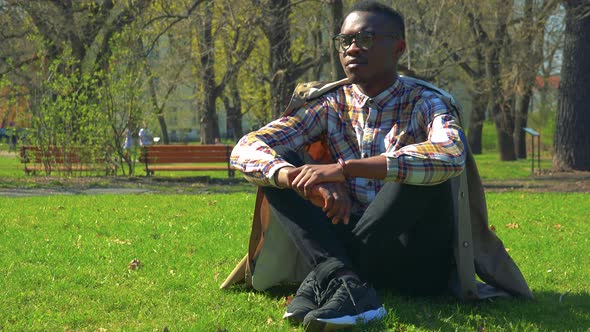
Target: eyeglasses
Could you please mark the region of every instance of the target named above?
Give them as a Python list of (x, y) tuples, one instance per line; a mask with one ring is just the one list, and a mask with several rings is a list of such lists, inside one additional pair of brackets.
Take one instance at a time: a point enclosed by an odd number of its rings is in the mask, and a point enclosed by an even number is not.
[(354, 41), (359, 48), (366, 50), (370, 48), (373, 44), (376, 36), (380, 36), (387, 37), (396, 38), (396, 35), (392, 34), (375, 33), (375, 32), (360, 31), (355, 34), (351, 35), (347, 34), (339, 34), (333, 37), (334, 46), (338, 52), (345, 52), (351, 46)]

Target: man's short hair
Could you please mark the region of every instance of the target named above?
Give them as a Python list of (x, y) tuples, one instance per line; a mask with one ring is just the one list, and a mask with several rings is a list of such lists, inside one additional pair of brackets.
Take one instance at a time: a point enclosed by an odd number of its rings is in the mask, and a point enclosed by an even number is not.
[(398, 33), (401, 39), (405, 39), (405, 25), (403, 16), (399, 12), (388, 6), (383, 4), (376, 1), (366, 0), (368, 1), (362, 1), (357, 3), (351, 8), (346, 16), (354, 12), (368, 12), (383, 15), (389, 20), (393, 29), (395, 33)]

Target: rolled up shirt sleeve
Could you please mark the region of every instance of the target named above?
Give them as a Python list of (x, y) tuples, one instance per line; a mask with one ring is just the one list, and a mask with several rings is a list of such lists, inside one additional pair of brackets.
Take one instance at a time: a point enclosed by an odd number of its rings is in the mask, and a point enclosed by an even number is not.
[(322, 130), (322, 125), (325, 121), (324, 117), (325, 111), (324, 103), (320, 98), (289, 115), (278, 119), (259, 129), (248, 134), (241, 138), (233, 150), (230, 159), (231, 166), (243, 173), (246, 180), (260, 186), (277, 186), (274, 180), (275, 172), (286, 166), (292, 166), (277, 154), (273, 148), (277, 146), (287, 146), (296, 151), (305, 144), (312, 142), (317, 139)]
[(450, 178), (459, 175), (465, 167), (465, 136), (457, 118), (439, 98), (428, 99), (416, 105), (417, 120), (426, 122), (427, 137), (425, 141), (404, 146), (397, 150), (383, 153), (387, 158), (387, 176), (385, 180), (417, 185), (432, 185), (441, 183)]

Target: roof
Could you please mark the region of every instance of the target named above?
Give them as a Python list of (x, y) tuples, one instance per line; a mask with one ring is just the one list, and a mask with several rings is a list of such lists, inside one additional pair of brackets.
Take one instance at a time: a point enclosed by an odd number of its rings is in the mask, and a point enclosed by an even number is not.
[(537, 88), (541, 88), (545, 87), (545, 83), (547, 82), (549, 90), (550, 89), (558, 89), (560, 82), (560, 76), (558, 75), (552, 75), (546, 78), (542, 76), (537, 76), (535, 82), (536, 80), (535, 85)]

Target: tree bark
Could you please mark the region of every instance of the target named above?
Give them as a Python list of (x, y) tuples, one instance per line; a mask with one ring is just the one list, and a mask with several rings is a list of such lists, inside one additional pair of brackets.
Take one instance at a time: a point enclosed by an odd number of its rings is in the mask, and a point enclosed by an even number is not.
[(158, 123), (159, 121), (160, 128), (162, 135), (162, 144), (168, 144), (171, 142), (170, 141), (167, 128), (167, 124), (163, 113), (158, 113), (157, 115)]
[(590, 170), (590, 137), (588, 129), (590, 125), (590, 111), (587, 100), (590, 93), (590, 50), (590, 15), (583, 15), (584, 0), (571, 0), (566, 2), (566, 22), (561, 80), (558, 95), (558, 105), (556, 129), (554, 143), (553, 167), (559, 170)]
[(270, 13), (264, 30), (268, 40), (270, 48), (269, 63), (270, 71), (273, 75), (270, 86), (270, 100), (271, 114), (272, 118), (278, 118), (287, 106), (294, 88), (294, 84), (291, 79), (292, 59), (290, 53), (291, 45), (289, 15), (291, 11), (290, 6), (290, 0), (270, 0), (268, 5)]
[(480, 92), (475, 92), (471, 94), (472, 98), (472, 109), (471, 111), (467, 137), (469, 146), (473, 154), (482, 154), (482, 137), (483, 127), (485, 119), (487, 100), (487, 94)]
[[(342, 21), (343, 21), (343, 7), (342, 0), (329, 0), (328, 3), (330, 7), (330, 25), (332, 33), (331, 37), (336, 35), (340, 33)], [(330, 42), (330, 54), (331, 76), (333, 80), (337, 80), (341, 79), (345, 77), (345, 73), (340, 62), (339, 55), (339, 51), (334, 48), (332, 39)]]
[(200, 122), (200, 140), (201, 144), (213, 144), (215, 141), (215, 127), (218, 127), (215, 105), (216, 97), (215, 92), (214, 51), (214, 47), (212, 33), (212, 9), (213, 3), (208, 3), (203, 6), (202, 24), (200, 28), (200, 33), (199, 48), (201, 55), (200, 59), (201, 65), (201, 82), (203, 94), (203, 98)]
[[(527, 157), (526, 144), (526, 140), (525, 133), (523, 129), (527, 127), (528, 117), (528, 111), (530, 106), (532, 94), (532, 86), (528, 87), (525, 87), (526, 90), (523, 95), (517, 97), (517, 100), (515, 114), (516, 114), (514, 130), (514, 137), (515, 153), (517, 158), (526, 159)], [(529, 83), (523, 83), (526, 85)]]
[(234, 79), (230, 85), (230, 91), (231, 101), (229, 97), (224, 97), (223, 100), (225, 106), (227, 117), (227, 127), (228, 138), (229, 138), (236, 142), (243, 136), (242, 122), (241, 97), (237, 87), (237, 83)]
[(508, 54), (508, 46), (510, 43), (510, 37), (507, 30), (507, 21), (512, 5), (510, 0), (503, 0), (498, 3), (498, 20), (495, 33), (495, 37), (488, 49), (486, 53), (486, 72), (490, 86), (490, 103), (492, 115), (496, 128), (500, 156), (500, 160), (505, 161), (509, 161), (516, 160), (513, 137), (514, 125), (514, 120), (512, 95), (508, 96), (502, 85), (502, 67), (507, 65), (505, 55)]

